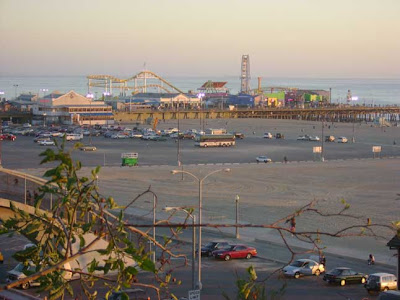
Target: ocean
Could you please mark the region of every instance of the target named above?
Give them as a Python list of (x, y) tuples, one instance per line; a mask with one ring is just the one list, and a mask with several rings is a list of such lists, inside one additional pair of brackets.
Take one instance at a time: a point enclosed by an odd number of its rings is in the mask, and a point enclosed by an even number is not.
[[(347, 91), (351, 90), (353, 96), (357, 96), (359, 100), (354, 103), (370, 105), (372, 104), (379, 105), (400, 105), (400, 78), (379, 78), (375, 79), (339, 78), (275, 78), (263, 77), (262, 82), (263, 87), (279, 86), (280, 87), (295, 87), (303, 89), (319, 89), (328, 90), (332, 87), (332, 103), (346, 103)], [(10, 100), (21, 93), (38, 93), (42, 96), (56, 90), (63, 92), (67, 92), (73, 90), (84, 95), (88, 92), (86, 76), (4, 76), (0, 78), (0, 91), (5, 92), (1, 97)], [(231, 93), (236, 94), (240, 88), (240, 81), (239, 76), (211, 77), (169, 77), (158, 74), (171, 84), (184, 91), (195, 91), (203, 84), (209, 80), (216, 81), (226, 81)], [(251, 89), (257, 88), (257, 78), (251, 79)], [(93, 89), (90, 91), (100, 96), (103, 90), (99, 88)], [(119, 93), (118, 89), (113, 92)], [(49, 90), (44, 92), (42, 89)]]

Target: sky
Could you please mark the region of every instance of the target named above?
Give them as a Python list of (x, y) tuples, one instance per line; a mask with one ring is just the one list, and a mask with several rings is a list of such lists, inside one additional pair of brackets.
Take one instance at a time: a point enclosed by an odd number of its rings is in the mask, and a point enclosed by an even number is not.
[(295, 77), (400, 78), (400, 0), (146, 0), (0, 0), (0, 76), (69, 75), (109, 74), (122, 77), (133, 75), (145, 69), (167, 76), (231, 76), (240, 74), (241, 55), (250, 54), (251, 76)]

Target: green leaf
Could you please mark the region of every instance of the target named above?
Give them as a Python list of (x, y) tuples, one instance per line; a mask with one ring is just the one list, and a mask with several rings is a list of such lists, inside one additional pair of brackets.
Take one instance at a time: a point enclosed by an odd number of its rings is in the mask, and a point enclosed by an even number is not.
[(154, 273), (156, 271), (155, 266), (155, 264), (149, 259), (145, 259), (140, 265), (141, 269), (145, 271), (150, 271)]
[(126, 272), (132, 275), (136, 275), (138, 274), (138, 270), (134, 267), (132, 266), (128, 266), (125, 270)]
[(84, 247), (86, 243), (84, 237), (81, 235), (79, 235), (80, 243), (80, 248), (83, 248)]

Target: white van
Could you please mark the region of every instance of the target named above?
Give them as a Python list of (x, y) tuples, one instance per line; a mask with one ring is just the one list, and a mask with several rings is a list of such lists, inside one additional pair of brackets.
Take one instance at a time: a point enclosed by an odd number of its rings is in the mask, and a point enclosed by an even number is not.
[(368, 292), (371, 291), (379, 291), (396, 290), (397, 288), (397, 279), (395, 275), (388, 273), (375, 273), (369, 275), (366, 283), (365, 286)]
[(273, 138), (273, 136), (270, 132), (266, 132), (265, 134), (264, 132), (264, 138), (271, 139)]
[(69, 141), (79, 141), (83, 139), (83, 134), (67, 134), (66, 136), (66, 140)]

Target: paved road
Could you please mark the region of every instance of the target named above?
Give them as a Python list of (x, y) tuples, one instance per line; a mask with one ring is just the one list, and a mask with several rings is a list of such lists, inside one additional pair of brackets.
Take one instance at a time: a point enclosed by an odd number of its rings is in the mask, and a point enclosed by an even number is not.
[[(238, 141), (235, 147), (223, 148), (203, 148), (195, 147), (193, 140), (181, 140), (181, 160), (183, 164), (228, 163), (244, 163), (255, 162), (255, 158), (260, 155), (268, 155), (272, 160), (281, 162), (284, 156), (288, 157), (289, 161), (318, 160), (319, 156), (312, 153), (312, 147), (321, 145), (320, 142), (297, 141), (295, 137), (282, 140), (270, 139), (265, 139), (260, 136), (251, 136)], [(77, 150), (73, 153), (73, 157), (82, 161), (85, 166), (108, 165), (117, 166), (121, 164), (121, 153), (128, 152), (139, 152), (139, 165), (177, 165), (177, 144), (172, 138), (164, 142), (146, 141), (138, 139), (107, 139), (103, 137), (92, 137), (93, 144), (99, 149), (95, 152), (84, 152)], [(32, 137), (19, 136), (15, 142), (3, 141), (2, 146), (3, 166), (10, 169), (27, 168), (35, 168), (39, 166), (41, 159), (38, 155), (46, 149), (34, 143)], [(371, 148), (377, 143), (365, 141), (352, 144), (324, 143), (324, 155), (326, 160), (339, 159), (372, 158)], [(400, 156), (400, 146), (383, 144), (381, 156)], [(73, 142), (68, 142), (67, 149), (72, 149)], [(83, 143), (87, 143), (89, 138), (85, 137)]]

